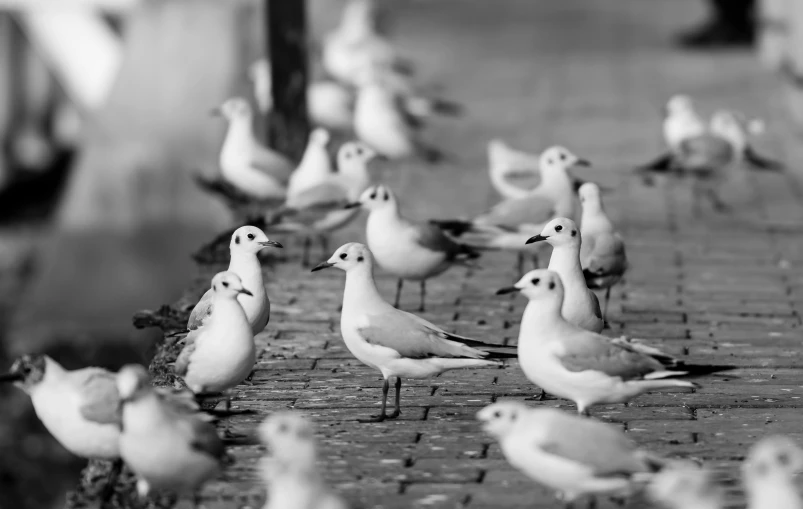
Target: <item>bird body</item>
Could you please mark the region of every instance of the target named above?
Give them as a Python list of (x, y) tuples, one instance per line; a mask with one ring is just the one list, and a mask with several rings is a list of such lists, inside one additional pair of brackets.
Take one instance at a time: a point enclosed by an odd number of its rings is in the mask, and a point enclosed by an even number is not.
[(368, 83), (361, 86), (358, 90), (354, 115), (354, 131), (358, 138), (384, 156), (390, 159), (399, 159), (416, 156), (419, 152), (418, 132), (410, 123), (404, 111), (400, 106), (399, 97), (396, 93), (378, 83)]
[(327, 149), (330, 138), (330, 134), (324, 129), (316, 128), (310, 134), (306, 149), (300, 163), (290, 177), (287, 189), (287, 196), (289, 201), (300, 193), (318, 184), (326, 181), (332, 174), (333, 170)]
[(762, 439), (752, 446), (742, 466), (742, 474), (748, 502), (747, 509), (803, 509), (803, 504), (794, 479), (803, 466), (803, 451), (797, 443), (788, 437), (780, 435), (770, 435)]
[(707, 126), (703, 118), (698, 114), (690, 97), (683, 95), (675, 95), (667, 102), (666, 111), (666, 115), (663, 121), (662, 126), (664, 141), (671, 152), (678, 153), (680, 149), (680, 145), (687, 139), (702, 135), (708, 131)]

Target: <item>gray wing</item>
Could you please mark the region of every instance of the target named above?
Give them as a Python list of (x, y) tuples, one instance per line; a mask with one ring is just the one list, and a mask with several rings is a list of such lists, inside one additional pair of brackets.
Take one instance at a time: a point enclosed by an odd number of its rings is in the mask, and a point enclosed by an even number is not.
[(211, 288), (206, 291), (193, 309), (188, 320), (187, 329), (191, 331), (197, 329), (202, 326), (204, 321), (212, 314), (213, 306), (213, 292)]
[(201, 419), (194, 415), (188, 415), (183, 417), (183, 426), (190, 437), (189, 444), (191, 448), (216, 460), (220, 461), (224, 459), (226, 455), (225, 447), (217, 433), (214, 425)]
[(288, 158), (278, 152), (269, 149), (261, 145), (257, 144), (252, 153), (252, 157), (251, 166), (259, 170), (269, 174), (286, 184), (295, 167)]
[(521, 224), (541, 224), (551, 219), (555, 213), (555, 203), (539, 194), (535, 194), (521, 198), (506, 200), (498, 204), (486, 213), (475, 218), (474, 223), (484, 225), (493, 225), (516, 230)]
[(531, 190), (537, 187), (541, 180), (540, 175), (534, 170), (515, 170), (506, 172), (503, 176), (503, 179), (519, 188)]
[(435, 225), (430, 223), (414, 224), (416, 234), (415, 242), (419, 245), (431, 251), (446, 253), (447, 257), (451, 259), (463, 250), (460, 245), (445, 235), (441, 229)]
[(731, 163), (734, 159), (735, 154), (733, 148), (729, 142), (718, 136), (707, 134), (695, 137), (686, 139), (681, 142), (677, 165), (678, 164), (682, 170), (696, 172), (708, 172), (715, 171), (724, 167)]
[(665, 372), (667, 368), (655, 358), (625, 343), (611, 341), (603, 336), (583, 331), (565, 337), (563, 342), (564, 352), (558, 356), (561, 363), (568, 370), (577, 372), (589, 370), (601, 372), (613, 377), (619, 377), (624, 380), (641, 379), (654, 372)]
[(116, 378), (114, 374), (99, 368), (90, 368), (89, 372), (81, 385), (81, 393), (82, 399), (79, 411), (85, 419), (102, 424), (112, 424), (121, 425), (122, 421), (120, 399), (116, 383)]
[(552, 415), (553, 420), (547, 430), (545, 439), (536, 445), (544, 452), (583, 464), (591, 468), (595, 475), (602, 477), (627, 476), (640, 472), (651, 471), (649, 466), (634, 444), (617, 429), (607, 424), (595, 421), (562, 414)]
[(182, 376), (186, 376), (192, 355), (193, 354), (197, 344), (197, 337), (202, 333), (201, 330), (193, 330), (185, 337), (185, 344), (174, 364), (174, 370), (177, 375)]
[(459, 339), (435, 327), (428, 327), (426, 321), (413, 319), (412, 315), (394, 310), (381, 314), (369, 315), (368, 320), (369, 325), (358, 328), (359, 334), (367, 343), (385, 347), (397, 351), (401, 357), (419, 359), (435, 357), (483, 359), (487, 354), (454, 340), (445, 338)]
[(299, 212), (307, 210), (322, 210), (329, 211), (335, 208), (341, 208), (349, 202), (350, 197), (346, 188), (338, 182), (331, 181), (322, 183), (312, 187), (302, 192), (288, 200), (287, 208)]
[[(584, 269), (597, 276), (622, 275), (625, 271), (627, 264), (624, 242), (618, 234), (605, 234), (595, 235), (590, 237), (588, 250), (581, 253), (581, 264)], [(583, 244), (580, 251), (586, 244), (586, 239), (583, 237)]]

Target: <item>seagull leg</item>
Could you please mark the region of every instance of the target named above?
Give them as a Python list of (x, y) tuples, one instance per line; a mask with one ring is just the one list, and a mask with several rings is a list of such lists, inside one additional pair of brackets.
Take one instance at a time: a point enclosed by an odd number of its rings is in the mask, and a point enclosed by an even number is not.
[(590, 412), (588, 408), (584, 407), (583, 408), (579, 407), (578, 406), (578, 411), (579, 415), (586, 417), (590, 417)]
[(524, 270), (524, 253), (520, 251), (519, 251), (517, 255), (517, 263), (516, 268), (518, 276), (519, 275), (523, 274)]
[(426, 286), (426, 282), (427, 281), (423, 280), (420, 283), (420, 306), (418, 310), (420, 312), (424, 312), (425, 310), (425, 304)]
[(597, 500), (595, 496), (590, 496), (589, 498), (588, 509), (596, 509), (597, 507)]
[(694, 183), (692, 187), (692, 216), (698, 219), (701, 215), (700, 192), (696, 183)]
[(707, 196), (713, 207), (716, 211), (721, 212), (725, 212), (729, 210), (729, 206), (721, 200), (721, 199), (713, 189), (710, 189), (706, 191)]
[(106, 485), (101, 493), (101, 501), (105, 502), (111, 499), (114, 494), (116, 484), (123, 467), (123, 460), (118, 458), (112, 462), (111, 468), (107, 477)]
[(397, 283), (397, 287), (395, 300), (394, 307), (398, 309), (400, 304), (401, 290), (402, 292), (403, 283), (403, 279), (399, 278)]
[(537, 253), (531, 255), (531, 260), (533, 267), (534, 270), (539, 268), (540, 264), (539, 263), (539, 257)]
[(329, 246), (328, 240), (329, 240), (327, 235), (320, 235), (319, 239), (320, 243), (323, 253), (323, 257), (326, 258), (330, 255)]
[(541, 391), (539, 395), (526, 398), (525, 397), (525, 401), (544, 401), (548, 399), (548, 395), (544, 389), (543, 388), (539, 390)]
[(311, 245), (311, 240), (308, 236), (304, 238), (303, 246), (302, 263), (301, 261), (302, 267), (309, 267), (310, 265), (309, 257), (309, 253)]
[(363, 423), (375, 423), (384, 421), (388, 417), (386, 414), (386, 408), (387, 398), (389, 390), (389, 381), (386, 377), (383, 386), (383, 396), (380, 414), (366, 419), (358, 419), (358, 422)]
[(607, 325), (607, 313), (610, 296), (611, 291), (611, 287), (609, 286), (606, 290), (604, 300), (604, 305), (602, 315), (603, 320)]
[(395, 384), (395, 407), (392, 413), (388, 415), (388, 418), (397, 418), (401, 414), (400, 407), (400, 391), (402, 383), (401, 378), (397, 376)]

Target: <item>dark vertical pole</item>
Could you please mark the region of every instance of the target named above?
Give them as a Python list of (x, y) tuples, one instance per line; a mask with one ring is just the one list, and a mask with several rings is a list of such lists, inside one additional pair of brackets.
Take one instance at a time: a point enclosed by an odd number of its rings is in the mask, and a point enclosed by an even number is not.
[(272, 76), (273, 111), (269, 116), (269, 144), (274, 148), (294, 158), (300, 158), (304, 150), (309, 129), (306, 100), (307, 78), (306, 0), (266, 0), (267, 53), (270, 57)]
[[(11, 158), (9, 148), (25, 119), (27, 108), (27, 86), (28, 70), (26, 64), (26, 44), (22, 30), (11, 13), (2, 14), (6, 47), (5, 56), (5, 67), (4, 71), (6, 81), (3, 85), (6, 87), (4, 100), (7, 104), (7, 117), (5, 126), (1, 126), (6, 128), (3, 133), (3, 156)], [(6, 164), (13, 165), (16, 161), (7, 160)]]

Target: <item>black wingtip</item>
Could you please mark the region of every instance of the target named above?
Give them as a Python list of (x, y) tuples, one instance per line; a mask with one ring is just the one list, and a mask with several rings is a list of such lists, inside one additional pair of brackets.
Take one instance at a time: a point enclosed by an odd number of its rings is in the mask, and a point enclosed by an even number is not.
[(744, 152), (745, 161), (750, 164), (754, 168), (759, 170), (774, 171), (782, 171), (784, 168), (784, 164), (779, 161), (773, 160), (757, 153), (752, 147), (748, 146)]
[(686, 372), (682, 377), (687, 378), (699, 377), (726, 371), (730, 371), (738, 368), (738, 366), (730, 365), (704, 365), (686, 364), (680, 363), (672, 369)]
[(458, 103), (451, 101), (440, 99), (433, 101), (433, 107), (436, 112), (445, 115), (457, 117), (462, 115), (464, 112), (464, 106)]
[(518, 357), (518, 353), (516, 347), (497, 347), (493, 349), (488, 349), (487, 347), (482, 350), (488, 353), (487, 359), (512, 359)]
[(464, 233), (471, 230), (472, 226), (471, 222), (460, 220), (430, 220), (429, 223), (438, 227), (442, 230), (450, 234), (458, 237)]
[(639, 165), (635, 169), (643, 171), (664, 172), (668, 172), (672, 167), (672, 162), (673, 158), (671, 153), (665, 153), (653, 160), (647, 163)]

